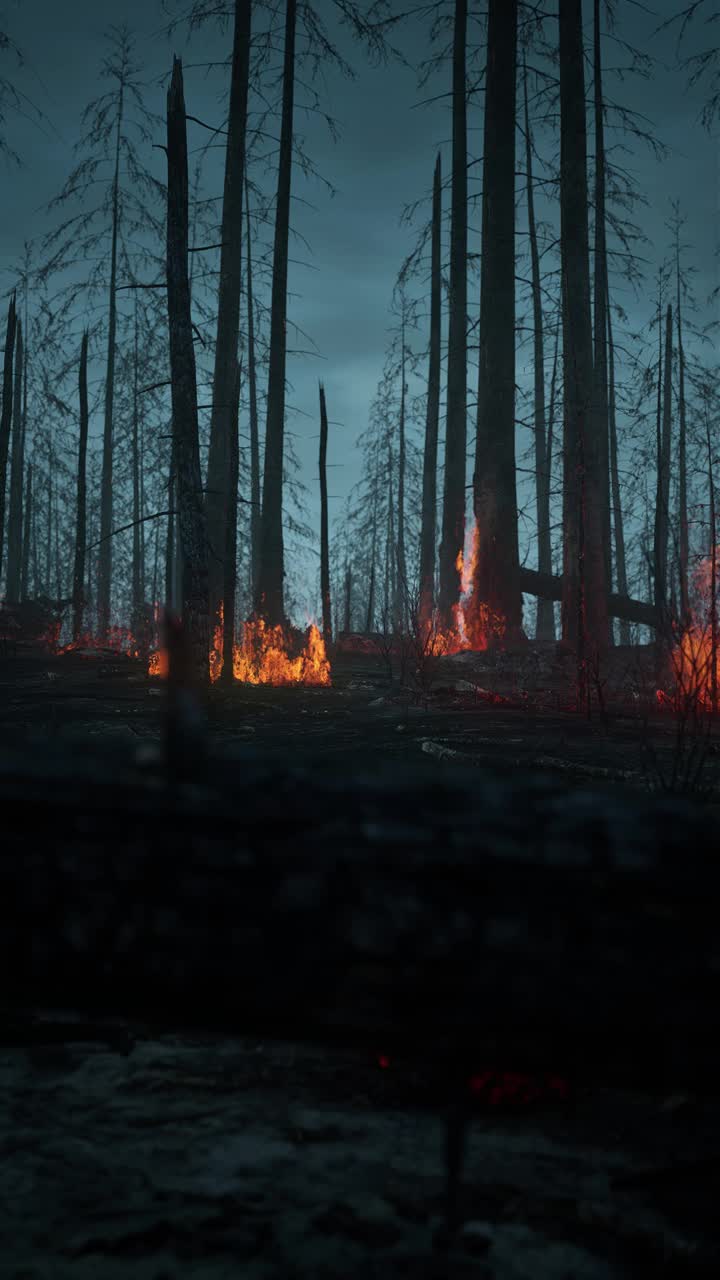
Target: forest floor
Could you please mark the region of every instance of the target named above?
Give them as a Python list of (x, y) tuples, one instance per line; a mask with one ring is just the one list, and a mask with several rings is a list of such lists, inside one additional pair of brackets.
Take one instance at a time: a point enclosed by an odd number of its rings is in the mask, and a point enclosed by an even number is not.
[[(538, 769), (561, 775), (568, 782), (691, 791), (707, 803), (720, 801), (720, 735), (707, 719), (698, 725), (657, 703), (648, 670), (648, 651), (618, 653), (599, 697), (594, 691), (590, 715), (572, 710), (572, 686), (567, 664), (531, 650), (507, 661), (468, 653), (441, 660), (423, 689), (402, 684), (396, 662), (392, 677), (382, 655), (340, 651), (333, 660), (331, 687), (213, 686), (208, 704), (208, 742), (211, 752), (227, 753), (239, 748), (282, 758), (324, 761), (334, 770), (349, 770), (383, 760), (435, 759), (439, 768), (452, 767), (452, 761), (503, 770)], [(163, 681), (147, 676), (139, 664), (121, 656), (86, 657), (71, 652), (57, 656), (34, 653), (0, 657), (0, 728), (7, 743), (23, 738), (90, 744), (98, 739), (151, 755), (160, 745), (165, 701)]]
[[(720, 1099), (583, 1089), (576, 1081), (569, 1097), (510, 1113), (499, 1107), (482, 1109), (472, 1125), (463, 1193), (465, 1231), (447, 1256), (431, 1246), (443, 1209), (443, 1142), (439, 1107), (423, 1086), (423, 1063), (381, 1069), (378, 1058), (301, 1045), (155, 1029), (126, 1023), (107, 1037), (73, 1033), (71, 1009), (66, 1030), (15, 1038), (0, 1033), (0, 1280), (230, 1280), (374, 1280), (399, 1277), (492, 1280), (599, 1280), (720, 1275), (717, 1205), (720, 1188)], [(638, 675), (589, 717), (565, 709), (569, 685), (532, 654), (523, 656), (524, 677), (471, 654), (442, 662), (424, 691), (406, 689), (377, 655), (340, 653), (328, 688), (215, 687), (208, 706), (210, 751), (287, 757), (348, 773), (379, 760), (433, 760), (440, 771), (470, 762), (500, 770), (549, 769), (574, 786), (660, 787), (702, 751), (702, 803), (718, 802), (715, 738), (679, 741), (677, 716), (649, 699)], [(114, 743), (150, 760), (161, 751), (164, 687), (127, 659), (22, 654), (0, 658), (0, 729), (6, 742)]]
[(718, 1275), (720, 1262), (716, 1212), (719, 1176), (720, 1103), (685, 1095), (659, 1096), (577, 1089), (565, 1100), (513, 1113), (487, 1107), (472, 1119), (462, 1193), (464, 1229), (449, 1253), (438, 1254), (432, 1239), (442, 1220), (444, 1180), (440, 1115), (422, 1094), (421, 1072), (399, 1071), (343, 1052), (229, 1037), (158, 1033), (125, 1024), (116, 1044), (65, 1043), (0, 1048), (0, 1227), (2, 1280), (231, 1280), (393, 1280), (402, 1276), (418, 1280), (607, 1280)]

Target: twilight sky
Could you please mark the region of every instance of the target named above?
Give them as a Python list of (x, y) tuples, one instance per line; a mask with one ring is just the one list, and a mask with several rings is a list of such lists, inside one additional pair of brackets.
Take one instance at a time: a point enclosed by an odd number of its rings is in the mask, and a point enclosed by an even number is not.
[[(358, 73), (351, 83), (332, 71), (326, 77), (326, 101), (341, 127), (341, 141), (333, 142), (321, 120), (299, 115), (298, 124), (317, 167), (338, 190), (333, 200), (320, 183), (294, 177), (294, 194), (315, 206), (294, 202), (295, 226), (310, 243), (312, 255), (296, 246), (293, 255), (313, 266), (291, 266), (289, 316), (314, 340), (321, 358), (294, 357), (289, 364), (290, 404), (303, 411), (292, 423), (308, 481), (315, 484), (318, 378), (324, 378), (331, 420), (343, 424), (331, 429), (332, 513), (337, 514), (359, 468), (352, 444), (363, 427), (382, 367), (388, 337), (389, 307), (394, 277), (415, 236), (412, 230), (398, 224), (402, 206), (428, 192), (436, 150), (442, 146), (445, 176), (449, 174), (450, 121), (446, 102), (417, 107), (419, 100), (449, 89), (449, 67), (418, 91), (414, 72), (396, 65), (372, 69), (362, 50), (345, 35), (338, 40)], [(96, 77), (104, 51), (103, 32), (110, 23), (126, 22), (138, 37), (138, 51), (153, 82), (170, 67), (174, 50), (185, 60), (187, 111), (211, 122), (221, 123), (224, 76), (191, 65), (227, 55), (231, 41), (211, 28), (193, 35), (189, 45), (179, 31), (170, 44), (161, 29), (165, 20), (158, 0), (4, 0), (2, 23), (24, 52), (27, 65), (15, 72), (10, 54), (4, 54), (3, 69), (50, 119), (40, 127), (11, 116), (6, 127), (10, 143), (24, 156), (24, 170), (4, 172), (0, 217), (0, 285), (8, 288), (25, 239), (41, 235), (48, 225), (41, 208), (60, 188), (69, 170), (82, 107), (102, 89)], [(684, 76), (673, 69), (674, 39), (666, 35), (650, 40), (654, 27), (677, 7), (673, 0), (648, 0), (647, 9), (628, 0), (619, 4), (618, 34), (661, 59), (657, 77), (651, 81), (626, 80), (624, 86), (606, 77), (607, 90), (646, 114), (672, 153), (661, 165), (646, 150), (633, 147), (624, 161), (651, 202), (639, 217), (651, 241), (647, 255), (661, 257), (671, 247), (666, 223), (672, 197), (679, 197), (688, 216), (685, 238), (693, 246), (697, 293), (703, 301), (715, 281), (714, 251), (720, 205), (720, 167), (717, 138), (708, 137), (697, 121), (702, 91), (686, 94)], [(417, 17), (394, 35), (412, 65), (428, 54), (426, 25)], [(217, 149), (206, 167), (206, 193), (221, 193), (223, 152)], [(480, 149), (482, 117), (480, 99), (469, 113), (470, 147), (476, 155)], [(629, 291), (622, 301), (638, 325), (653, 305), (651, 294), (636, 301)], [(149, 97), (158, 113), (164, 110), (164, 89), (156, 83)], [(470, 249), (478, 249), (479, 208), (470, 229)], [(708, 33), (699, 25), (688, 48), (700, 48)], [(317, 0), (319, 10), (333, 23), (330, 0)], [(192, 148), (208, 137), (197, 130), (189, 136)], [(529, 435), (519, 432), (519, 452), (528, 446)], [(606, 45), (606, 62), (613, 63), (615, 45)], [(656, 264), (654, 259), (647, 275), (650, 291)], [(425, 332), (414, 337), (417, 347), (425, 345)], [(162, 153), (154, 152), (159, 177)], [(470, 285), (471, 309), (478, 304)]]

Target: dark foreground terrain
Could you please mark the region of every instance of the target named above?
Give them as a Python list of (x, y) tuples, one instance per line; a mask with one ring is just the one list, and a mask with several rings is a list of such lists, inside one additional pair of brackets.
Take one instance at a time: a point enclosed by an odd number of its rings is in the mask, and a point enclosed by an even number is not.
[[(694, 1049), (697, 1085), (662, 1082), (649, 1054), (627, 1089), (613, 1072), (612, 1088), (603, 1085), (601, 1068), (583, 1072), (581, 1055), (558, 1077), (516, 1078), (514, 1061), (473, 1062), (472, 1124), (461, 1193), (462, 1230), (448, 1253), (433, 1246), (444, 1213), (445, 1173), (442, 1120), (447, 1099), (432, 1068), (439, 1009), (428, 1010), (427, 1041), (396, 1057), (385, 1032), (345, 1048), (288, 1039), (281, 1026), (249, 1036), (187, 1025), (178, 1011), (163, 1020), (82, 1005), (51, 982), (54, 1004), (5, 1002), (0, 1043), (0, 1278), (11, 1280), (135, 1277), (139, 1280), (389, 1277), (480, 1277), (484, 1280), (573, 1280), (644, 1276), (716, 1276), (720, 1271), (717, 1207), (720, 1188), (720, 1090), (702, 1067), (704, 1032), (713, 1045), (718, 1021), (700, 1027)], [(707, 816), (707, 857), (717, 857), (714, 738), (679, 735), (677, 718), (653, 707), (640, 678), (630, 678), (615, 705), (595, 706), (590, 720), (564, 709), (567, 691), (536, 667), (522, 683), (462, 659), (437, 671), (431, 688), (407, 691), (376, 661), (343, 654), (335, 664), (333, 689), (213, 689), (206, 736), (211, 755), (243, 768), (255, 757), (306, 763), (336, 780), (393, 761), (451, 780), (457, 769), (512, 779), (545, 771), (570, 795), (582, 786), (591, 812), (603, 812), (603, 794), (646, 797), (648, 790), (684, 790), (696, 856)], [(23, 742), (26, 760), (91, 747), (120, 752), (139, 773), (157, 771), (162, 748), (164, 689), (131, 663), (110, 657), (24, 656), (0, 664), (0, 725), (6, 745)], [(632, 1065), (633, 1047), (615, 1027), (604, 1045), (604, 1021), (589, 1008), (584, 1015), (602, 1061)], [(672, 985), (673, 909), (664, 901), (644, 905), (663, 919), (669, 942), (655, 996), (660, 1009), (664, 982)], [(4, 875), (14, 874), (23, 857), (22, 815), (6, 826)], [(230, 994), (259, 986), (260, 973), (252, 965), (226, 975)], [(41, 906), (61, 937), (63, 899)], [(683, 1047), (664, 1036), (667, 1061), (683, 1064)], [(26, 842), (34, 866), (41, 855), (69, 838), (60, 831), (43, 852)], [(483, 1008), (473, 1007), (474, 1041), (483, 1043)], [(302, 965), (294, 975), (296, 999), (302, 1004)], [(6, 992), (14, 963), (5, 946)]]

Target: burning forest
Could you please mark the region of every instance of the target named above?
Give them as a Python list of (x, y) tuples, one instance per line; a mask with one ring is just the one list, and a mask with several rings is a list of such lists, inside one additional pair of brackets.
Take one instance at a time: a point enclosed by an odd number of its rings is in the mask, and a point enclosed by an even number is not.
[(0, 435), (0, 705), (2, 1088), (12, 1101), (0, 1137), (17, 1162), (0, 1201), (10, 1274), (217, 1277), (493, 1276), (500, 1280), (716, 1275), (719, 1105), (720, 584), (717, 192), (713, 191), (720, 103), (717, 6), (708, 0), (617, 5), (611, 0), (440, 0), (409, 10), (394, 0), (186, 0), (31, 0), (0, 14), (0, 151), (5, 162)]

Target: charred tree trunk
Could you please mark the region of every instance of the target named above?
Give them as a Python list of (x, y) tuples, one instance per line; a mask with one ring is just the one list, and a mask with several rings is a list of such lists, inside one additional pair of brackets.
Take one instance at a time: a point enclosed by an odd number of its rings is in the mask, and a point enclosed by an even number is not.
[(23, 436), (23, 342), (21, 321), (18, 317), (16, 335), (16, 349), (14, 375), (13, 419), (11, 445), (10, 472), (10, 485), (7, 534), (8, 556), (6, 584), (6, 599), (16, 604), (20, 598), (21, 565), (22, 557), (22, 532), (23, 462), (24, 445)]
[[(662, 414), (658, 416), (658, 427), (657, 483), (654, 540), (654, 583), (655, 605), (658, 616), (666, 618), (666, 632), (670, 623), (668, 612), (668, 560), (671, 424), (672, 370), (672, 308), (669, 303), (666, 311), (664, 369), (658, 371), (659, 387), (662, 380)], [(662, 328), (659, 336), (662, 342)]]
[(602, 472), (599, 448), (592, 429), (593, 352), (590, 296), (584, 58), (581, 0), (559, 0), (560, 49), (561, 173), (561, 263), (563, 310), (564, 396), (564, 518), (562, 630), (564, 642), (576, 651), (578, 662), (578, 701), (584, 702), (588, 665), (608, 642), (606, 559), (602, 543)]
[(132, 635), (138, 639), (141, 633), (144, 608), (144, 588), (141, 559), (141, 536), (140, 465), (139, 426), (139, 395), (138, 376), (139, 354), (138, 312), (136, 301), (134, 323), (133, 409), (132, 414), (132, 474), (133, 494), (132, 569)]
[(349, 563), (346, 565), (344, 587), (344, 631), (349, 633), (352, 629), (351, 625), (352, 617), (352, 569)]
[(2, 574), (3, 554), (5, 543), (5, 500), (8, 456), (13, 412), (13, 378), (15, 339), (17, 323), (15, 293), (11, 297), (8, 309), (4, 355), (2, 402), (2, 411), (0, 417), (0, 575)]
[[(608, 383), (608, 411), (610, 462), (612, 493), (612, 508), (617, 591), (620, 596), (627, 596), (628, 592), (622, 499), (619, 473), (614, 360), (614, 346), (610, 306), (608, 299), (607, 314)], [(621, 645), (630, 645), (630, 629), (627, 620), (620, 620), (619, 635)]]
[(710, 551), (711, 573), (710, 610), (710, 638), (711, 642), (710, 661), (710, 678), (711, 712), (716, 716), (718, 709), (718, 622), (717, 599), (717, 533), (715, 495), (710, 418), (706, 401), (705, 408), (705, 419), (708, 462), (708, 484), (710, 513)]
[(319, 383), (320, 420), (319, 471), (321, 512), (320, 547), (320, 569), (323, 637), (326, 647), (330, 645), (332, 637), (332, 625), (329, 554), (328, 503), (327, 480), (327, 458), (328, 424), (324, 385)]
[(30, 564), (30, 553), (33, 525), (33, 498), (32, 479), (33, 473), (32, 462), (27, 467), (24, 508), (24, 522), (20, 597), (23, 602), (30, 598), (29, 582)]
[(376, 457), (376, 472), (373, 490), (373, 499), (371, 523), (371, 545), (368, 590), (367, 610), (365, 620), (365, 630), (367, 634), (374, 630), (375, 614), (376, 576), (378, 517), (378, 461)]
[(685, 360), (682, 336), (680, 264), (679, 235), (676, 247), (677, 323), (678, 375), (678, 403), (679, 425), (678, 454), (678, 563), (680, 620), (683, 625), (687, 625), (690, 615), (688, 582), (689, 546), (688, 511), (687, 506), (687, 430), (685, 380)]
[(166, 532), (165, 555), (165, 604), (167, 610), (174, 610), (174, 570), (175, 548), (175, 503), (176, 499), (175, 474), (175, 449), (173, 441), (171, 448), (167, 486), (168, 490), (168, 520)]
[(424, 450), (420, 550), (420, 575), (419, 620), (424, 629), (431, 625), (435, 600), (436, 531), (437, 527), (437, 464), (440, 397), (441, 341), (441, 218), (442, 214), (441, 159), (438, 153), (434, 172), (431, 247), (431, 291), (429, 367)]
[(223, 654), (223, 682), (231, 686), (234, 678), (234, 656), (237, 577), (237, 529), (239, 462), (239, 413), (241, 378), (240, 364), (236, 361), (235, 376), (232, 392), (233, 410), (230, 443), (230, 467), (228, 481), (228, 497), (225, 542), (223, 550), (224, 574), (222, 586), (223, 612), (223, 630), (222, 634)]
[[(605, 204), (606, 168), (604, 134), (604, 112), (600, 23), (600, 0), (593, 0), (593, 67), (594, 89), (595, 177), (594, 268), (594, 292), (593, 403), (592, 431), (597, 448), (602, 528), (602, 543), (605, 559), (605, 578), (607, 591), (611, 590), (612, 570), (610, 508), (608, 374), (606, 320), (608, 304), (608, 268), (606, 234), (606, 211)], [(612, 643), (612, 628), (608, 620), (608, 641)]]
[(167, 102), (168, 197), (167, 214), (167, 288), (173, 431), (176, 467), (176, 485), (183, 567), (182, 617), (189, 641), (195, 678), (203, 685), (208, 679), (209, 637), (208, 599), (208, 553), (199, 450), (196, 378), (188, 273), (188, 185), (186, 119), (181, 61), (175, 57)]
[(253, 295), (249, 194), (246, 181), (246, 248), (248, 351), (248, 376), (250, 443), (250, 479), (251, 501), (250, 527), (251, 539), (251, 585), (250, 599), (255, 602), (258, 588), (260, 555), (261, 516), (261, 483), (256, 365), (255, 356), (254, 306)]
[(234, 413), (233, 397), (236, 378), (241, 288), (242, 220), (251, 20), (251, 0), (234, 0), (234, 31), (222, 217), (217, 327), (208, 461), (206, 502), (210, 616), (213, 622), (218, 618), (222, 599), (225, 540), (228, 512)]
[(53, 497), (54, 451), (51, 439), (49, 446), (47, 489), (47, 521), (45, 533), (45, 592), (48, 596), (52, 596), (52, 541), (53, 519)]
[(508, 639), (519, 634), (522, 623), (522, 599), (518, 577), (519, 560), (515, 452), (515, 173), (517, 0), (489, 0), (483, 160), (482, 238), (477, 429), (474, 486), (475, 518), (479, 532), (473, 598), (504, 620)]
[(117, 265), (119, 221), (119, 193), (121, 137), (124, 101), (124, 85), (120, 84), (112, 200), (112, 218), (107, 355), (104, 413), (100, 521), (100, 541), (98, 559), (97, 609), (100, 638), (107, 637), (110, 623), (112, 576), (113, 473), (113, 417), (117, 314), (116, 307)]
[(88, 349), (88, 332), (84, 331), (82, 338), (78, 381), (79, 399), (79, 436), (75, 544), (73, 576), (73, 638), (76, 642), (82, 633), (85, 602), (86, 554), (86, 462), (89, 419), (87, 373)]
[(396, 558), (396, 616), (401, 633), (405, 629), (407, 608), (407, 578), (405, 544), (405, 482), (406, 460), (406, 401), (404, 315), (403, 317), (401, 339), (402, 346), (401, 361), (401, 393), (399, 417), (398, 487)]
[[(528, 103), (527, 68), (523, 67), (525, 142), (525, 152), (527, 179), (527, 205), (529, 238), (531, 259), (534, 342), (534, 419), (536, 486), (536, 505), (538, 540), (538, 568), (541, 573), (552, 573), (552, 562), (550, 524), (550, 474), (546, 432), (545, 399), (544, 331), (539, 255), (535, 214), (532, 154), (532, 139)], [(542, 642), (555, 641), (554, 609), (552, 601), (539, 598), (537, 605), (536, 639)]]
[(464, 544), (466, 496), (467, 366), (467, 165), (466, 74), (467, 0), (455, 0), (453, 50), (452, 115), (452, 167), (447, 396), (442, 532), (439, 556), (439, 610), (442, 626), (450, 628), (453, 622), (453, 608), (459, 601), (461, 582), (456, 560)]
[(267, 414), (261, 524), (261, 556), (256, 608), (271, 625), (284, 623), (284, 556), (282, 510), (286, 361), (287, 338), (286, 333), (290, 198), (292, 162), (296, 19), (296, 0), (286, 0), (286, 12), (280, 147), (273, 260)]

